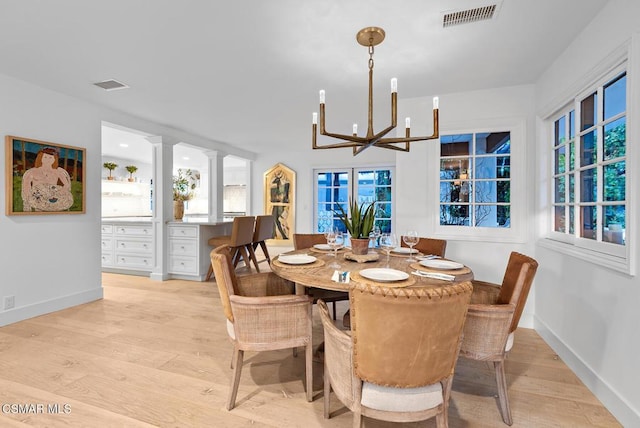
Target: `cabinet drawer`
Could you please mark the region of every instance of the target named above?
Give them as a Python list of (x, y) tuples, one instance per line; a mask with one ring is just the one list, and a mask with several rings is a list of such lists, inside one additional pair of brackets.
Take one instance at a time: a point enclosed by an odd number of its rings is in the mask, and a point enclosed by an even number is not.
[(143, 240), (130, 240), (116, 239), (116, 251), (121, 252), (134, 253), (142, 255), (152, 254), (152, 246), (151, 241)]
[(103, 225), (105, 224), (101, 225), (101, 233), (104, 234), (112, 234), (113, 230), (113, 225)]
[(138, 236), (153, 236), (153, 231), (151, 225), (119, 225), (115, 227), (115, 235)]
[(197, 238), (197, 226), (177, 226), (175, 227), (169, 227), (169, 236), (172, 237)]
[(116, 257), (116, 261), (115, 265), (119, 267), (128, 268), (138, 268), (144, 270), (149, 270), (153, 268), (153, 258), (149, 257), (134, 255), (126, 255), (118, 254)]
[(197, 253), (197, 241), (193, 240), (185, 240), (169, 239), (169, 254), (179, 256), (191, 256), (196, 257)]
[(113, 254), (111, 253), (102, 253), (101, 258), (101, 265), (104, 267), (112, 266), (113, 264)]
[(112, 251), (113, 249), (113, 239), (109, 238), (102, 237), (101, 240), (101, 248), (103, 252), (108, 251)]
[(197, 274), (197, 263), (196, 258), (182, 257), (171, 257), (169, 263), (169, 272), (174, 273), (186, 273)]

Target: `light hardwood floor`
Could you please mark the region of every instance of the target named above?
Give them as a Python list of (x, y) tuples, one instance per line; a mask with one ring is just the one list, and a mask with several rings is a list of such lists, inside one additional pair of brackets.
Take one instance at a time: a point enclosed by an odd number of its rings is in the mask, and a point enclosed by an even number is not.
[[(352, 415), (333, 396), (331, 420), (322, 417), (322, 364), (314, 363), (314, 402), (306, 403), (304, 391), (304, 360), (301, 353), (295, 359), (290, 350), (259, 353), (247, 353), (236, 408), (229, 413), (223, 408), (230, 381), (231, 346), (226, 336), (225, 323), (215, 284), (175, 280), (159, 282), (140, 277), (103, 273), (104, 299), (0, 328), (0, 426), (93, 427), (238, 427), (242, 426), (301, 427), (351, 427)], [(612, 427), (621, 426), (533, 330), (518, 329), (515, 344), (506, 364), (514, 427)], [(496, 402), (496, 388), (491, 365), (461, 359), (457, 367), (449, 415), (451, 427), (503, 427)], [(435, 421), (403, 425), (365, 419), (365, 427), (435, 427)], [(322, 341), (321, 325), (314, 308), (314, 341)], [(12, 412), (11, 404), (34, 405), (29, 413)], [(47, 405), (60, 404), (59, 413), (47, 412)], [(346, 302), (339, 302), (339, 310), (346, 311)], [(38, 413), (38, 405), (45, 407)]]

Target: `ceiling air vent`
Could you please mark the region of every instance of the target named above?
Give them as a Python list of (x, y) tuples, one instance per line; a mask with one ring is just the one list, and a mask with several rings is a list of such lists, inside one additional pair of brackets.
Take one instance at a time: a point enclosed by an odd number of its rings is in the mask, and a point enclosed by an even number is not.
[(494, 18), (498, 9), (498, 4), (495, 4), (471, 9), (447, 12), (443, 13), (443, 29), (451, 26), (470, 23)]
[(99, 82), (93, 84), (107, 91), (109, 91), (128, 88), (129, 86), (118, 81), (113, 79), (103, 81)]

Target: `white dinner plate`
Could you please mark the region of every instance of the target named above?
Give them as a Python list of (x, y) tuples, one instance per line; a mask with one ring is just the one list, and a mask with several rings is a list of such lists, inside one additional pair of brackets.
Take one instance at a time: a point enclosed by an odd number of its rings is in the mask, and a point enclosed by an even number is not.
[(316, 257), (304, 254), (297, 254), (293, 255), (280, 255), (278, 258), (279, 261), (286, 264), (299, 265), (312, 263), (317, 260)]
[(380, 282), (387, 282), (400, 281), (409, 278), (409, 274), (405, 272), (393, 269), (383, 268), (371, 268), (359, 271), (360, 275), (365, 278)]
[(412, 253), (413, 254), (417, 254), (419, 251), (416, 249), (411, 249), (407, 247), (396, 247), (390, 252), (401, 254), (408, 254)]
[(460, 269), (464, 267), (464, 265), (460, 263), (452, 261), (447, 260), (433, 259), (428, 260), (424, 260), (420, 261), (420, 265), (431, 268), (436, 269), (449, 270), (456, 269)]
[(319, 250), (332, 250), (332, 248), (327, 244), (316, 244), (312, 246)]

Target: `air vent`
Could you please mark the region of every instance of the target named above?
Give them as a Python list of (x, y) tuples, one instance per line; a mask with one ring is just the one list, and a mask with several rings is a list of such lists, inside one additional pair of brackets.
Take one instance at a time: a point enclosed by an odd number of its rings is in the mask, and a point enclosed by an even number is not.
[(118, 81), (113, 79), (103, 81), (99, 82), (93, 84), (107, 91), (109, 91), (128, 88), (129, 86)]
[(498, 4), (485, 6), (471, 9), (447, 12), (443, 13), (443, 28), (445, 28), (456, 25), (464, 24), (491, 19), (495, 16), (498, 9)]

